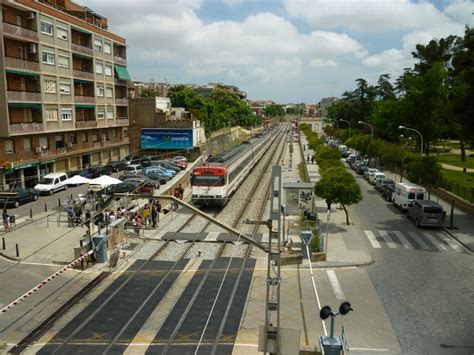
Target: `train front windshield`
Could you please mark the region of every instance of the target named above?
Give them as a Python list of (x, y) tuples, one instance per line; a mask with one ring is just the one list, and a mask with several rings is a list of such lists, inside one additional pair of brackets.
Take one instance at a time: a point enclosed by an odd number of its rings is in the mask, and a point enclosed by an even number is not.
[(194, 175), (192, 184), (195, 186), (223, 186), (225, 183), (224, 176), (201, 175), (200, 175)]

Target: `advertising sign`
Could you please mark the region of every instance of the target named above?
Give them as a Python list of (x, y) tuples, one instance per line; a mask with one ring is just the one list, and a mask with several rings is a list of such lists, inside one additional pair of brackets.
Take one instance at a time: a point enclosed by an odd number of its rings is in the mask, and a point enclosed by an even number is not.
[(141, 145), (141, 149), (189, 149), (193, 148), (193, 129), (177, 129), (153, 128), (151, 129), (141, 129), (141, 134), (140, 139)]

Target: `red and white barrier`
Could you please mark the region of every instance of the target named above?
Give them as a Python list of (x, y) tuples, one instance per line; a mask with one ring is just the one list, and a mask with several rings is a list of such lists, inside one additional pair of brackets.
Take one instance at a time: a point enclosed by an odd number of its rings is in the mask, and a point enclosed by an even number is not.
[(25, 299), (32, 295), (41, 288), (61, 274), (69, 269), (73, 268), (73, 266), (95, 251), (94, 248), (82, 256), (72, 262), (56, 272), (45, 279), (39, 284), (32, 289), (27, 292), (20, 297), (9, 304), (0, 310), (0, 315), (5, 313)]

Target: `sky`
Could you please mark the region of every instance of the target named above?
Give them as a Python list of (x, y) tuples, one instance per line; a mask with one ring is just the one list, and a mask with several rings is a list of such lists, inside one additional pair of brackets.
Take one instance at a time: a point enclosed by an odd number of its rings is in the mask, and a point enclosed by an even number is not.
[(341, 96), (344, 91), (355, 89), (355, 79), (362, 78), (374, 85), (381, 74), (390, 74), (392, 80), (401, 75), (404, 68), (414, 66), (412, 54), (416, 45), (453, 35), (463, 36), (466, 24), (474, 28), (474, 0), (295, 0), (75, 0), (109, 19), (109, 31), (126, 38), (127, 46), (128, 69), (133, 81), (158, 82), (205, 85), (210, 82), (220, 82), (238, 87), (246, 92), (249, 100), (272, 100), (278, 103), (317, 103), (324, 97)]

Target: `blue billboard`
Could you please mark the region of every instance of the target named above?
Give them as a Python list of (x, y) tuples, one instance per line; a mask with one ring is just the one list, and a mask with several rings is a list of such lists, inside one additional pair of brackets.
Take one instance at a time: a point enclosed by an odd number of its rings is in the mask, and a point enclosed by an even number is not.
[(141, 149), (189, 149), (193, 148), (193, 129), (178, 129), (152, 128), (150, 129), (141, 129), (141, 134), (140, 139), (141, 145)]

